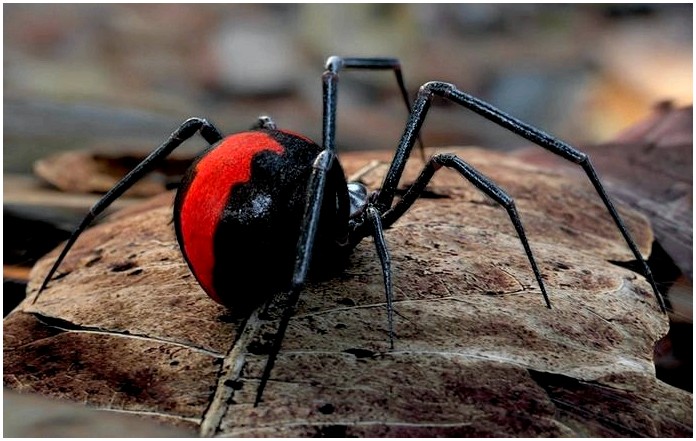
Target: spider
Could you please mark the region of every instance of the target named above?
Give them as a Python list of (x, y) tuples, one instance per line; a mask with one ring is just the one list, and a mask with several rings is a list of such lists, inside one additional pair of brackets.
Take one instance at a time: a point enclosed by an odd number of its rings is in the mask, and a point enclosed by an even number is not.
[[(250, 313), (280, 291), (289, 292), (273, 345), (256, 394), (255, 407), (260, 402), (289, 322), (306, 280), (313, 275), (342, 269), (350, 253), (364, 237), (372, 236), (383, 274), (390, 348), (394, 347), (393, 300), (391, 263), (384, 232), (407, 211), (423, 192), (434, 174), (444, 166), (454, 170), (507, 211), (525, 252), (546, 306), (551, 309), (551, 303), (513, 199), (493, 182), (454, 154), (436, 154), (428, 159), (419, 176), (395, 203), (398, 184), (434, 97), (440, 97), (464, 107), (583, 168), (638, 262), (663, 312), (665, 305), (648, 266), (603, 187), (595, 170), (586, 154), (460, 90), (453, 84), (437, 81), (428, 82), (421, 86), (412, 106), (406, 89), (399, 60), (394, 58), (361, 58), (330, 56), (326, 62), (323, 76), (323, 130), (321, 147), (305, 136), (278, 128), (270, 117), (261, 116), (249, 131), (225, 136), (206, 119), (190, 118), (97, 202), (73, 232), (43, 282), (34, 300), (38, 298), (79, 236), (100, 213), (186, 140), (199, 133), (210, 146), (197, 157), (183, 178), (174, 202), (174, 228), (182, 253), (196, 279), (209, 296), (238, 314)], [(371, 194), (361, 182), (347, 182), (342, 168), (336, 156), (335, 137), (339, 71), (346, 69), (388, 70), (393, 72), (409, 113), (406, 126), (381, 187)]]

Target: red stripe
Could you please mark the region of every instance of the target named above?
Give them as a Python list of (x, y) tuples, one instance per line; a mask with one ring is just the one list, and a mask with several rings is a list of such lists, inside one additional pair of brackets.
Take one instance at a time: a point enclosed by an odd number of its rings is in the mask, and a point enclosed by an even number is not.
[(211, 298), (220, 303), (220, 298), (215, 291), (213, 283), (213, 271), (215, 262), (214, 249), (214, 234), (232, 189), (236, 185), (248, 182), (251, 176), (251, 163), (254, 156), (263, 151), (284, 152), (284, 147), (265, 133), (257, 132), (244, 132), (224, 138), (219, 145), (200, 160), (196, 167), (195, 177), (190, 184), (183, 201), (180, 216), (181, 231), (185, 252), (198, 281)]

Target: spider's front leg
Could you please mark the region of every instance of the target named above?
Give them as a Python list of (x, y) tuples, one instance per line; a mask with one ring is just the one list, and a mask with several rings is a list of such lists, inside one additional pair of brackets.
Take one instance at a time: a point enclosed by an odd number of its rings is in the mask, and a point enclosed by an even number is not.
[(459, 90), (452, 84), (441, 82), (429, 82), (422, 86), (414, 103), (411, 114), (390, 167), (386, 175), (376, 202), (377, 208), (382, 212), (387, 212), (392, 206), (398, 184), (413, 146), (423, 124), (433, 97), (439, 96), (462, 106), (530, 141), (582, 167), (633, 254), (641, 266), (643, 274), (652, 287), (659, 306), (663, 313), (667, 313), (664, 300), (658, 289), (650, 269), (604, 188), (588, 156), (584, 153), (538, 129), (503, 112), (488, 103)]

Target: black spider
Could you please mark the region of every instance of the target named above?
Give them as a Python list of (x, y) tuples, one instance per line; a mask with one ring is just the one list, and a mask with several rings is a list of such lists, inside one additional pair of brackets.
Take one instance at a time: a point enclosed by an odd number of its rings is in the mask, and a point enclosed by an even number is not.
[[(373, 236), (384, 277), (390, 346), (394, 346), (392, 277), (389, 255), (383, 232), (405, 213), (424, 191), (435, 172), (444, 166), (455, 170), (506, 210), (521, 241), (547, 307), (551, 304), (513, 200), (502, 189), (456, 155), (438, 154), (431, 157), (416, 180), (395, 203), (397, 187), (433, 98), (438, 96), (467, 108), (583, 168), (641, 267), (663, 312), (665, 307), (650, 270), (604, 189), (587, 155), (543, 132), (444, 82), (429, 82), (420, 87), (417, 97), (411, 106), (403, 80), (399, 60), (391, 58), (345, 58), (333, 56), (328, 58), (323, 76), (323, 134), (321, 147), (305, 137), (277, 128), (270, 118), (262, 116), (250, 131), (225, 137), (205, 119), (193, 118), (186, 121), (161, 145), (96, 203), (71, 236), (40, 287), (35, 302), (78, 237), (101, 212), (187, 139), (198, 133), (211, 145), (196, 160), (183, 179), (174, 203), (174, 219), (177, 236), (183, 255), (203, 289), (214, 299), (239, 313), (247, 313), (266, 301), (276, 292), (289, 289), (287, 303), (257, 392), (255, 406), (259, 403), (299, 296), (310, 270), (319, 272), (343, 265), (348, 255), (363, 238)], [(392, 162), (380, 189), (371, 193), (359, 182), (348, 183), (336, 157), (335, 140), (338, 76), (342, 69), (392, 70), (410, 114)], [(251, 298), (249, 292), (260, 293)]]

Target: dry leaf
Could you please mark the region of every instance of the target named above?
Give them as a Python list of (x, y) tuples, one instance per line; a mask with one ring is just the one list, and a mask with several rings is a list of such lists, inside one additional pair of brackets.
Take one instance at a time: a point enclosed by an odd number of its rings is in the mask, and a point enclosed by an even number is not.
[[(341, 276), (310, 284), (301, 296), (260, 407), (252, 405), (280, 311), (271, 308), (268, 321), (253, 315), (246, 324), (207, 298), (190, 273), (178, 250), (171, 223), (171, 193), (121, 212), (83, 235), (62, 265), (58, 275), (34, 306), (30, 302), (56, 255), (56, 251), (35, 266), (29, 288), (30, 297), (4, 323), (4, 378), (6, 387), (82, 402), (99, 408), (130, 412), (201, 430), (203, 436), (692, 436), (692, 396), (655, 379), (653, 346), (667, 331), (668, 324), (643, 276), (607, 262), (632, 260), (632, 256), (589, 183), (528, 166), (513, 157), (471, 149), (454, 150), (501, 184), (515, 199), (554, 306), (547, 310), (520, 243), (506, 213), (452, 171), (441, 171), (428, 190), (443, 197), (422, 199), (386, 235), (392, 253), (396, 302), (396, 348), (389, 351), (382, 277), (371, 239), (359, 245)], [(645, 218), (632, 210), (620, 210), (644, 255), (648, 253), (653, 236)], [(376, 157), (389, 161), (388, 154), (348, 154), (342, 159), (351, 173)], [(373, 187), (379, 185), (386, 165), (372, 164), (360, 178)], [(403, 181), (412, 180), (423, 165), (412, 159)]]

